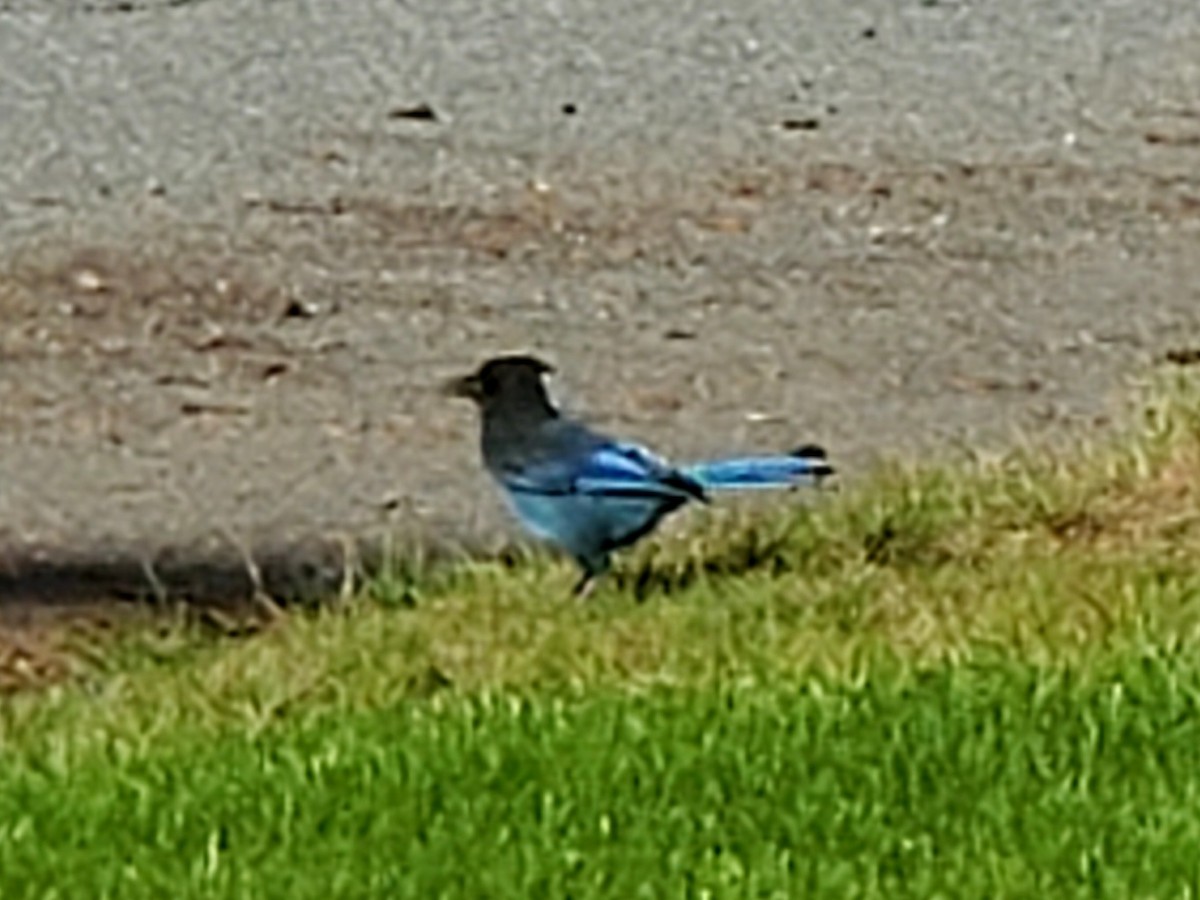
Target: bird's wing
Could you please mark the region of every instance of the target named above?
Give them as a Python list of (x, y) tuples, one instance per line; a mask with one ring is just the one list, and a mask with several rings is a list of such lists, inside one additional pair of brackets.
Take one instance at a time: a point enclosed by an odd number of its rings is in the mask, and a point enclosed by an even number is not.
[(658, 456), (638, 445), (606, 441), (576, 453), (545, 456), (517, 467), (506, 468), (502, 476), (505, 484), (512, 491), (550, 495), (578, 495), (635, 499), (704, 500), (703, 488), (693, 479), (673, 468)]

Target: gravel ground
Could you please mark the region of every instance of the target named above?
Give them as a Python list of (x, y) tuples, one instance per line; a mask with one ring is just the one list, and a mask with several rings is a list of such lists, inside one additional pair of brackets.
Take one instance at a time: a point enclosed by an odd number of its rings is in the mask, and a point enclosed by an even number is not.
[(823, 442), (851, 479), (882, 455), (948, 454), (1106, 424), (1131, 380), (1170, 350), (1200, 343), (1200, 6), (1193, 1), (771, 0), (666, 3), (509, 0), (431, 4), (238, 0), (0, 1), (0, 398), (1, 603), (141, 589), (188, 575), (209, 594), (245, 584), (242, 555), (271, 560), (270, 578), (306, 577), (342, 538), (488, 543), (512, 533), (477, 463), (473, 411), (437, 396), (437, 383), (496, 352), (531, 349), (558, 363), (563, 400), (595, 421), (681, 457)]

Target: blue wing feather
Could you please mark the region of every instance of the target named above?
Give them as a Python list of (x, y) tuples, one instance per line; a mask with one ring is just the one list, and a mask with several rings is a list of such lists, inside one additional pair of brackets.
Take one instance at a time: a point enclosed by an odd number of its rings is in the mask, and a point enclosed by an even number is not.
[(702, 489), (683, 474), (649, 451), (637, 445), (614, 442), (603, 444), (575, 457), (541, 460), (524, 466), (518, 471), (506, 471), (503, 476), (504, 483), (511, 491), (549, 495), (580, 495), (584, 496), (681, 500), (702, 498)]

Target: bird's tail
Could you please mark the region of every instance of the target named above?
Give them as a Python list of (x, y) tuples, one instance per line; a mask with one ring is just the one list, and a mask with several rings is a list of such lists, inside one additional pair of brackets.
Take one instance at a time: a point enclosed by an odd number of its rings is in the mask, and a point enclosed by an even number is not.
[(680, 467), (682, 472), (709, 490), (741, 490), (766, 489), (818, 484), (835, 471), (828, 461), (826, 452), (816, 445), (805, 445), (786, 455), (732, 458), (695, 463)]

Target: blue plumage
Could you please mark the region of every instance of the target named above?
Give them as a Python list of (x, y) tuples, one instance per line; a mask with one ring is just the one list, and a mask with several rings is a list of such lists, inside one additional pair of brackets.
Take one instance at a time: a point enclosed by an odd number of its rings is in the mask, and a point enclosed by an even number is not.
[(806, 445), (789, 455), (735, 458), (674, 466), (639, 445), (617, 441), (561, 415), (549, 400), (541, 379), (551, 368), (533, 357), (515, 356), (490, 360), (476, 373), (453, 382), (453, 393), (474, 399), (482, 411), (481, 449), (486, 467), (502, 488), (516, 515), (530, 532), (572, 554), (584, 572), (576, 593), (585, 593), (597, 576), (608, 569), (612, 551), (630, 545), (654, 529), (664, 517), (690, 501), (707, 502), (707, 491), (776, 488), (815, 483), (833, 472), (821, 448)]
[(815, 446), (803, 447), (789, 455), (734, 458), (683, 465), (680, 470), (708, 490), (749, 490), (765, 488), (772, 489), (818, 483), (824, 477), (833, 473), (823, 451)]

